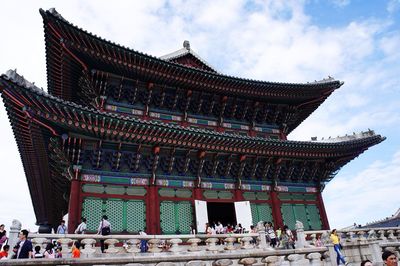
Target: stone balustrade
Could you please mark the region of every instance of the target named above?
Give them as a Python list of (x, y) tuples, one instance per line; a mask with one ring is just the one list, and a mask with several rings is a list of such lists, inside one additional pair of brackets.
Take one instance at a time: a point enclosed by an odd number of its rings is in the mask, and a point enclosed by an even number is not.
[[(348, 261), (356, 263), (359, 263), (364, 260), (368, 259), (377, 263), (381, 263), (382, 261), (381, 255), (384, 250), (390, 250), (396, 253), (399, 259), (400, 257), (400, 227), (392, 227), (390, 228), (358, 228), (347, 230), (336, 230), (339, 236), (343, 247), (343, 252)], [(323, 230), (318, 231), (304, 231), (304, 238), (307, 239), (308, 246), (313, 246), (317, 238), (317, 235), (321, 235), (322, 242), (328, 247), (330, 255), (334, 257), (335, 253), (329, 237), (331, 231)]]
[[(342, 241), (348, 242), (361, 241), (371, 240), (390, 241), (395, 242), (400, 240), (400, 227), (389, 227), (387, 228), (357, 228), (346, 230), (337, 230), (337, 232)], [(328, 230), (319, 230), (317, 231), (304, 231), (306, 238), (308, 243), (311, 244), (315, 243), (317, 235), (321, 235), (322, 241), (328, 243), (329, 239), (330, 231)]]
[[(84, 235), (67, 234), (63, 235), (58, 234), (30, 234), (29, 238), (35, 246), (40, 245), (44, 249), (47, 244), (56, 240), (62, 247), (63, 259), (39, 259), (17, 260), (0, 260), (0, 265), (35, 265), (39, 264), (46, 265), (123, 265), (192, 266), (219, 266), (260, 265), (281, 266), (300, 265), (298, 266), (336, 265), (336, 255), (329, 238), (329, 231), (304, 231), (301, 222), (296, 222), (296, 229), (297, 236), (296, 249), (272, 249), (266, 241), (265, 232), (262, 226), (258, 226), (258, 233), (250, 234), (184, 235), (111, 235), (105, 236), (88, 234)], [(369, 259), (377, 263), (382, 263), (381, 255), (383, 250), (390, 250), (394, 252), (400, 257), (400, 228), (376, 228), (372, 229), (356, 228), (356, 229), (338, 231), (344, 248), (342, 252), (346, 255), (346, 260), (357, 266), (362, 260)], [(82, 243), (81, 258), (77, 259), (70, 258), (71, 246), (73, 242), (78, 240)], [(316, 248), (313, 244), (318, 234), (322, 235), (322, 239), (325, 246)], [(102, 239), (108, 246), (105, 253), (100, 252), (99, 243)], [(146, 241), (149, 249), (145, 252), (141, 252), (140, 245), (141, 241)], [(17, 223), (13, 232), (18, 233)]]
[[(110, 256), (110, 254), (101, 254), (97, 257), (84, 258), (74, 259), (70, 258), (52, 259), (34, 259), (12, 260), (12, 265), (72, 265), (133, 265), (137, 266), (144, 265), (167, 266), (226, 266), (230, 265), (235, 266), (267, 265), (271, 266), (278, 265), (288, 265), (317, 266), (330, 265), (320, 260), (321, 255), (327, 251), (326, 247), (314, 248), (287, 250), (244, 249), (237, 249), (234, 251), (221, 249), (216, 252), (211, 252), (203, 250), (196, 253), (183, 251), (178, 254), (169, 252), (163, 252), (152, 255), (139, 253), (137, 254), (114, 254)], [(0, 260), (0, 265), (10, 265), (10, 260)]]

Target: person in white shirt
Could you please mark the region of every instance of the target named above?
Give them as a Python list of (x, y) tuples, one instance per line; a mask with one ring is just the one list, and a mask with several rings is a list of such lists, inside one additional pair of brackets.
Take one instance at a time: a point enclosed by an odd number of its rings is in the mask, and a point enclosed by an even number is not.
[(65, 220), (62, 220), (60, 225), (58, 226), (57, 231), (56, 233), (59, 234), (67, 234), (67, 226), (65, 224)]
[(221, 222), (219, 220), (218, 223), (216, 227), (216, 233), (219, 234), (223, 234), (223, 230), (224, 228)]
[[(103, 215), (99, 225), (97, 234), (100, 234), (104, 236), (109, 235), (111, 232), (111, 225), (108, 219), (107, 215)], [(102, 253), (104, 253), (104, 250), (108, 248), (108, 247), (109, 246), (105, 245), (104, 240), (100, 240), (101, 248)]]
[(85, 233), (87, 229), (86, 220), (87, 222), (86, 218), (83, 218), (82, 216), (81, 221), (83, 221), (79, 224), (74, 233), (77, 234), (85, 234)]

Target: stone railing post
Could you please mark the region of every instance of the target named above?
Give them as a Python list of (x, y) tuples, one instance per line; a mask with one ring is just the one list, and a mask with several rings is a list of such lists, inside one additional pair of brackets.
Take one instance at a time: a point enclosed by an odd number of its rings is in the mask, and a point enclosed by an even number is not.
[(43, 249), (41, 252), (46, 248), (48, 242), (49, 244), (50, 242), (51, 241), (46, 238), (34, 238), (31, 240), (33, 247), (33, 248), (38, 245)]
[(295, 244), (296, 248), (304, 248), (306, 245), (306, 236), (305, 236), (303, 223), (300, 221), (296, 221), (295, 228), (296, 229), (297, 239)]
[(228, 266), (233, 264), (233, 261), (229, 259), (220, 259), (215, 261), (211, 264), (214, 266)]
[(300, 261), (300, 256), (297, 254), (291, 254), (287, 256), (287, 260), (289, 261), (289, 265), (292, 266), (297, 266), (298, 264), (299, 259)]
[(378, 233), (379, 234), (378, 239), (383, 241), (386, 240), (385, 233), (385, 231), (383, 230), (379, 230)]
[(262, 262), (266, 264), (266, 266), (278, 266), (279, 258), (278, 256), (269, 256), (267, 257), (263, 259), (262, 258)]
[(309, 244), (314, 245), (315, 245), (317, 238), (317, 234), (313, 233), (312, 235), (311, 233), (311, 243)]
[(225, 249), (226, 250), (235, 250), (236, 248), (234, 246), (235, 240), (236, 242), (236, 238), (232, 237), (227, 237), (229, 238), (225, 238), (225, 240), (224, 240), (226, 244)]
[(140, 242), (140, 240), (138, 239), (130, 239), (126, 242), (128, 243), (128, 247), (126, 249), (127, 252), (130, 253), (138, 253), (140, 252), (140, 248), (139, 250), (138, 246)]
[(329, 265), (336, 266), (336, 257), (337, 257), (336, 253), (334, 249), (334, 245), (332, 244), (327, 244), (326, 247), (327, 245), (330, 260), (331, 264)]
[(241, 248), (244, 249), (252, 249), (254, 248), (252, 244), (251, 243), (252, 239), (253, 241), (252, 237), (244, 237), (239, 240), (243, 243), (242, 244)]
[(107, 245), (108, 245), (108, 247), (105, 251), (106, 253), (110, 253), (113, 254), (118, 253), (118, 249), (115, 247), (115, 243), (116, 244), (120, 242), (116, 239), (106, 239), (104, 243)]
[(82, 239), (81, 243), (83, 247), (81, 250), (82, 254), (84, 254), (88, 256), (89, 257), (90, 255), (95, 253), (96, 251), (95, 247), (96, 241), (95, 239), (89, 239), (91, 238), (85, 239), (87, 238), (83, 239)]
[(209, 238), (205, 241), (207, 244), (207, 248), (205, 248), (209, 251), (218, 251), (221, 249), (215, 245), (219, 241), (218, 238)]
[(387, 239), (390, 241), (395, 241), (397, 240), (394, 234), (394, 230), (389, 230), (387, 231), (388, 235)]
[(256, 263), (258, 261), (254, 258), (250, 257), (251, 258), (243, 258), (239, 260), (238, 264), (241, 264), (245, 266), (250, 266)]
[(372, 229), (369, 231), (368, 230), (368, 234), (367, 239), (370, 240), (375, 240), (377, 239), (376, 235), (376, 231)]
[(64, 258), (66, 255), (66, 254), (70, 253), (69, 245), (72, 241), (72, 239), (68, 238), (60, 238), (56, 241), (59, 242), (61, 244), (62, 250), (61, 252)]
[(306, 256), (306, 257), (309, 261), (309, 265), (312, 266), (321, 266), (322, 264), (321, 258), (321, 254), (319, 253), (311, 253)]
[(18, 236), (21, 229), (21, 222), (15, 219), (12, 221), (12, 225), (10, 227), (9, 237), (8, 244), (10, 247), (10, 251), (8, 257), (11, 258), (13, 254), (12, 250), (13, 248), (18, 242), (19, 241)]
[(181, 246), (178, 245), (182, 243), (182, 240), (177, 238), (172, 239), (168, 240), (168, 243), (172, 244), (171, 245), (171, 247), (167, 250), (170, 252), (176, 253), (182, 251), (182, 250)]
[(201, 239), (199, 238), (192, 238), (187, 241), (189, 244), (190, 242), (190, 248), (189, 246), (188, 251), (193, 251), (191, 252), (199, 251), (200, 249), (198, 245), (201, 241)]
[(148, 252), (157, 253), (159, 253), (163, 250), (158, 247), (158, 246), (160, 242), (160, 240), (158, 239), (153, 238), (148, 240), (149, 246)]
[(207, 263), (205, 261), (197, 260), (192, 260), (194, 261), (190, 261), (185, 264), (185, 266), (207, 266)]
[(381, 256), (382, 252), (381, 251), (381, 247), (379, 246), (379, 242), (375, 241), (374, 242), (370, 242), (369, 247), (369, 249), (371, 253), (372, 257), (372, 261), (376, 263), (383, 263), (382, 257)]
[(262, 221), (261, 221), (257, 223), (257, 232), (259, 233), (259, 237), (260, 241), (259, 244), (259, 248), (263, 249), (267, 249), (270, 248), (269, 244), (267, 244), (266, 237), (265, 227), (264, 226)]

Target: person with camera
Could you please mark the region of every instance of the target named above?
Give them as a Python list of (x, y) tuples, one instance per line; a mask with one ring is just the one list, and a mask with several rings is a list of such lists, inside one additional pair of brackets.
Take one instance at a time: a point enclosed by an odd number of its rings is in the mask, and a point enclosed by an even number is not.
[(20, 240), (17, 244), (13, 249), (14, 253), (16, 254), (13, 256), (17, 259), (21, 259), (32, 258), (33, 256), (33, 248), (32, 243), (31, 241), (27, 239), (29, 232), (25, 229), (24, 229), (20, 231), (19, 236), (19, 240)]

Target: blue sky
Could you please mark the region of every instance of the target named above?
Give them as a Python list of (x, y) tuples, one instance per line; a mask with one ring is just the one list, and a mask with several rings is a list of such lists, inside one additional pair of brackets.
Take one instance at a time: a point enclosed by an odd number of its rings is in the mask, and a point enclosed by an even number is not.
[[(294, 140), (309, 140), (313, 136), (320, 138), (335, 137), (371, 129), (387, 137), (386, 141), (372, 148), (344, 167), (326, 187), (323, 194), (328, 216), (331, 226), (339, 228), (356, 223), (361, 224), (390, 216), (400, 207), (398, 192), (400, 185), (400, 107), (399, 85), (400, 81), (400, 0), (377, 1), (343, 0), (276, 1), (212, 0), (184, 1), (180, 0), (118, 1), (84, 1), (73, 0), (69, 1), (8, 1), (2, 4), (2, 40), (0, 44), (0, 71), (17, 68), (19, 73), (40, 86), (46, 88), (46, 78), (43, 24), (37, 9), (54, 7), (69, 21), (85, 29), (105, 38), (145, 53), (160, 56), (181, 48), (183, 40), (190, 40), (192, 48), (219, 71), (230, 75), (269, 81), (290, 82), (308, 82), (332, 76), (346, 83), (329, 97), (327, 101), (288, 137)], [(30, 198), (16, 144), (2, 103), (0, 109), (0, 170), (2, 210), (0, 214), (0, 222), (9, 225), (14, 218), (21, 220), (24, 226), (35, 230), (35, 221)]]

